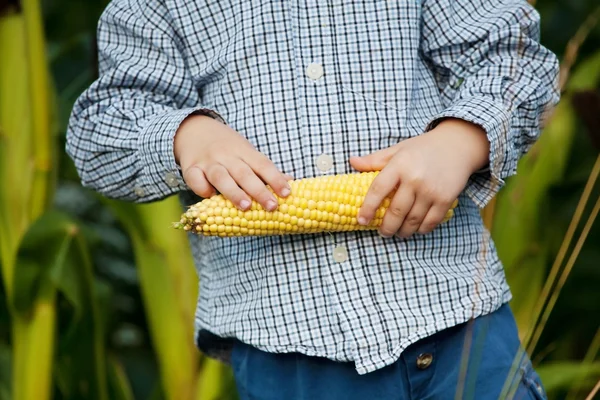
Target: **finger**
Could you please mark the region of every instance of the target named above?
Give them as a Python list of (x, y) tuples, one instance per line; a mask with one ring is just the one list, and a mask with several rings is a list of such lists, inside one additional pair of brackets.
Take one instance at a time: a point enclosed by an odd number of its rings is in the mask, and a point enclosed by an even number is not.
[(393, 155), (397, 152), (397, 148), (394, 146), (387, 148), (383, 149), (362, 157), (354, 156), (349, 159), (351, 166), (357, 170), (362, 172), (367, 171), (378, 171), (383, 169), (387, 164)]
[(373, 181), (370, 186), (365, 197), (358, 214), (358, 222), (362, 225), (367, 225), (371, 221), (380, 205), (384, 199), (394, 188), (398, 182), (397, 174), (390, 168), (384, 168)]
[(249, 196), (257, 201), (265, 209), (269, 211), (274, 211), (278, 205), (277, 200), (271, 191), (267, 188), (265, 184), (247, 164), (239, 158), (238, 161), (232, 164), (228, 169), (231, 176), (237, 183)]
[(241, 210), (247, 210), (251, 204), (251, 200), (247, 194), (240, 188), (223, 165), (219, 164), (213, 164), (206, 169), (205, 174), (208, 180), (223, 196), (229, 200)]
[(407, 216), (405, 218), (403, 223), (397, 233), (399, 237), (406, 238), (410, 237), (411, 235), (415, 233), (422, 223), (425, 217), (428, 213), (433, 203), (429, 199), (422, 197), (417, 196), (413, 205)]
[(380, 224), (379, 233), (385, 237), (390, 237), (396, 234), (399, 229), (402, 225), (406, 217), (412, 208), (415, 201), (415, 193), (409, 186), (403, 187), (401, 184), (399, 188), (396, 192), (385, 214), (381, 226)]
[(433, 202), (429, 199), (422, 196), (417, 196), (413, 205), (411, 209), (405, 218), (403, 223), (400, 227), (396, 235), (403, 238), (408, 238), (416, 232), (421, 225), (426, 216), (433, 205)]
[(208, 198), (217, 193), (214, 188), (207, 180), (204, 173), (200, 167), (196, 165), (194, 165), (184, 170), (183, 175), (184, 180), (191, 190), (199, 196), (203, 198)]
[(294, 179), (294, 177), (293, 176), (288, 174), (284, 174), (285, 179), (289, 182), (289, 181), (293, 181)]
[(291, 189), (289, 185), (288, 180), (284, 174), (274, 165), (272, 161), (262, 154), (257, 151), (254, 156), (244, 160), (261, 179), (272, 188), (275, 193), (282, 197), (287, 197), (291, 193)]
[(445, 217), (449, 209), (447, 206), (439, 204), (434, 204), (430, 209), (423, 220), (417, 231), (421, 234), (426, 234), (432, 232), (442, 221)]

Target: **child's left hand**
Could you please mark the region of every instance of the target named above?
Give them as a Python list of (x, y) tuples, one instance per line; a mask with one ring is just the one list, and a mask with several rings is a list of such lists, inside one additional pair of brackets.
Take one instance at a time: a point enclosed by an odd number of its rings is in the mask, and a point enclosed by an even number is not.
[(401, 237), (408, 237), (417, 232), (423, 234), (431, 232), (442, 220), (452, 204), (465, 187), (470, 176), (487, 164), (489, 155), (489, 143), (485, 131), (477, 125), (458, 119), (445, 119), (432, 130), (419, 136), (405, 140), (393, 146), (362, 157), (350, 157), (350, 164), (359, 171), (381, 171), (371, 185), (359, 213), (359, 223), (366, 224), (372, 219), (384, 198), (397, 188), (378, 233), (387, 238), (396, 234)]

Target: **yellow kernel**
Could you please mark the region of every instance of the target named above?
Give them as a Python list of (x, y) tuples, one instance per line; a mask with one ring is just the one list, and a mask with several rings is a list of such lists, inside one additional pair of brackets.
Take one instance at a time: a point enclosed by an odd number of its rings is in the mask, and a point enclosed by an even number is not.
[(297, 224), (299, 227), (303, 227), (305, 223), (305, 220), (303, 218), (299, 218), (297, 222)]
[(317, 208), (317, 204), (314, 200), (310, 199), (307, 203), (307, 208), (311, 210), (313, 210)]
[(240, 226), (243, 227), (247, 227), (248, 225), (248, 220), (245, 218), (241, 218), (240, 222)]
[(200, 213), (199, 217), (201, 221), (206, 221), (208, 217), (207, 213), (205, 212), (201, 212), (203, 213)]
[(340, 204), (338, 210), (338, 214), (343, 215), (345, 214), (345, 206), (344, 204)]
[(319, 229), (324, 230), (327, 228), (327, 223), (323, 221), (321, 221), (318, 223)]
[(306, 199), (307, 198), (301, 198), (300, 201), (300, 208), (305, 209), (307, 208), (308, 203)]
[(234, 217), (238, 216), (239, 210), (235, 208), (233, 208), (229, 209), (230, 216), (229, 214), (229, 216), (233, 218)]
[(240, 233), (246, 235), (244, 234), (248, 234), (248, 228), (244, 227), (240, 228)]
[(291, 224), (286, 224), (285, 226), (285, 230), (288, 231), (288, 232), (293, 230), (293, 228)]
[(290, 218), (291, 218), (289, 214), (284, 214), (283, 217), (283, 222), (288, 223), (290, 222)]
[(225, 217), (223, 218), (229, 217), (230, 213), (229, 209), (227, 208), (223, 208), (221, 212), (221, 216)]
[(344, 215), (339, 219), (341, 219), (341, 223), (342, 225), (346, 225), (346, 223), (348, 219), (348, 217)]
[(210, 230), (210, 226), (205, 224), (202, 228), (204, 232), (209, 232)]
[(286, 212), (287, 214), (289, 206), (286, 204), (282, 204), (281, 206), (280, 204), (279, 210), (280, 212), (285, 214)]
[(227, 233), (231, 233), (232, 231), (232, 226), (225, 226), (225, 232)]
[(297, 209), (295, 205), (290, 205), (289, 208), (288, 212), (290, 216), (296, 215), (296, 211)]
[(241, 222), (241, 219), (237, 216), (233, 218), (233, 225), (236, 226), (240, 226)]
[(195, 228), (196, 231), (199, 232), (202, 230), (202, 226), (201, 225), (197, 225)]
[(268, 223), (269, 222), (265, 220), (261, 220), (260, 223), (260, 229), (265, 230), (263, 229), (267, 229)]
[(261, 209), (262, 210), (257, 211), (257, 219), (259, 220), (263, 220), (267, 219), (265, 217), (265, 211)]
[(228, 235), (224, 232), (222, 232), (217, 235), (220, 237), (225, 237)]
[(217, 230), (219, 233), (224, 232), (225, 232), (225, 226), (223, 225), (218, 225)]
[(238, 234), (236, 233), (240, 233), (240, 227), (238, 226), (233, 226), (232, 228), (232, 232)]
[(215, 224), (215, 217), (208, 217), (206, 221), (206, 224), (212, 225)]
[(330, 222), (329, 221), (326, 225), (326, 230), (332, 230), (333, 228), (333, 224)]
[(340, 216), (337, 214), (333, 214), (333, 221), (331, 221), (335, 224), (339, 224), (340, 222)]
[(272, 221), (266, 221), (266, 225), (268, 230), (273, 230), (274, 228), (274, 221), (270, 220)]
[(222, 210), (224, 210), (220, 207), (215, 207), (214, 210), (216, 216), (222, 216)]
[(213, 233), (217, 232), (218, 229), (216, 224), (212, 224), (214, 225), (210, 225), (210, 232), (214, 232)]
[(221, 216), (216, 216), (215, 219), (215, 223), (218, 225), (222, 225), (224, 222), (224, 218)]
[(249, 222), (248, 220), (248, 227), (249, 229), (253, 229), (255, 226), (255, 222), (254, 220), (250, 220)]
[(294, 226), (298, 224), (298, 218), (295, 216), (291, 216), (290, 222), (292, 226), (293, 224)]
[(326, 208), (326, 203), (323, 201), (318, 201), (317, 204), (317, 209), (320, 211), (324, 211)]
[(312, 220), (320, 220), (319, 215), (320, 215), (320, 211), (316, 210), (317, 209), (313, 209), (310, 211), (310, 215), (309, 218)]
[(306, 219), (310, 218), (311, 212), (309, 209), (305, 209), (304, 208), (302, 217), (305, 219)]
[(304, 222), (304, 225), (305, 229), (310, 229), (313, 224), (311, 220), (310, 219), (306, 219)]
[(248, 235), (254, 235), (255, 233), (255, 229), (248, 229)]
[(231, 217), (228, 217), (224, 218), (224, 223), (226, 226), (230, 226), (233, 225), (233, 219)]
[(325, 206), (325, 211), (327, 211), (329, 213), (333, 212), (333, 203), (331, 202), (327, 202)]
[(252, 220), (256, 221), (260, 218), (258, 218), (259, 214), (259, 211), (257, 210), (253, 210), (251, 216)]
[(299, 228), (297, 225), (293, 225), (295, 226), (292, 226), (292, 231), (294, 232), (298, 232)]

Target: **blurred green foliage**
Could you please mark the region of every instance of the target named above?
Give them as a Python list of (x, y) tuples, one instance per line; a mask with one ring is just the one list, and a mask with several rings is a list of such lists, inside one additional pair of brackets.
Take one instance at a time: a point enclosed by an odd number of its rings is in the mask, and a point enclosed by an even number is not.
[[(56, 146), (60, 151), (56, 160), (58, 176), (56, 190), (52, 205), (66, 226), (75, 223), (89, 259), (89, 275), (85, 284), (93, 286), (99, 320), (90, 322), (99, 324), (103, 351), (106, 355), (106, 375), (110, 399), (161, 399), (169, 397), (169, 388), (165, 384), (165, 350), (153, 335), (152, 317), (146, 310), (150, 303), (144, 292), (143, 262), (155, 266), (162, 253), (141, 258), (147, 233), (131, 226), (137, 215), (134, 206), (107, 202), (95, 194), (82, 188), (71, 162), (63, 152), (67, 120), (75, 99), (96, 77), (95, 32), (99, 16), (108, 0), (42, 0), (49, 65), (56, 95)], [(600, 222), (593, 228), (550, 318), (533, 356), (554, 399), (566, 398), (568, 390), (581, 374), (582, 361), (588, 352), (600, 325)], [(557, 253), (598, 153), (590, 138), (589, 130), (574, 113), (568, 128), (573, 131), (568, 150), (564, 154), (564, 165), (553, 172), (553, 153), (546, 153), (547, 174), (557, 173), (532, 208), (538, 222), (534, 231), (543, 248), (543, 258), (535, 258), (537, 280), (520, 277), (519, 268), (526, 269), (528, 264), (510, 265), (509, 277), (517, 298), (538, 293), (541, 285)], [(542, 42), (562, 59), (568, 42), (586, 19), (599, 5), (597, 0), (537, 0), (536, 5), (542, 16)], [(66, 375), (78, 371), (78, 365), (70, 365), (69, 350), (69, 336), (60, 335), (54, 399), (94, 398), (98, 396), (82, 397), (87, 392), (77, 385), (92, 383), (88, 376), (76, 381)], [(0, 400), (9, 399), (11, 375), (11, 319), (5, 284), (0, 286)], [(215, 393), (221, 393), (218, 398), (236, 398), (228, 369), (199, 357), (188, 362), (200, 372), (199, 383), (218, 384)], [(63, 333), (68, 331), (82, 301), (73, 301), (82, 289), (75, 284), (60, 292), (57, 299), (57, 329)], [(600, 24), (592, 30), (580, 49), (575, 69), (600, 50)], [(593, 370), (577, 398), (583, 398), (600, 374), (597, 363), (588, 369)], [(498, 200), (498, 213), (502, 213), (502, 204), (508, 202), (519, 182), (512, 183)], [(164, 213), (173, 212), (172, 204), (159, 206)], [(500, 253), (508, 254), (514, 249), (504, 244)], [(526, 315), (532, 302), (526, 300), (522, 315)], [(596, 187), (591, 199), (598, 198), (600, 188)], [(211, 400), (198, 392), (193, 398)], [(499, 241), (505, 232), (493, 232)]]

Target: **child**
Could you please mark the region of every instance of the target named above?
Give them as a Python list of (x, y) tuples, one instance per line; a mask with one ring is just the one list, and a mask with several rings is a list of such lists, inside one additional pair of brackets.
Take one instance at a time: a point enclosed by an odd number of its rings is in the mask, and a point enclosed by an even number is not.
[[(76, 164), (83, 184), (109, 197), (138, 202), (152, 202), (177, 193), (187, 206), (218, 191), (244, 210), (253, 198), (270, 211), (278, 205), (266, 185), (285, 198), (289, 193), (288, 179), (374, 170), (380, 171), (360, 209), (359, 223), (368, 223), (385, 195), (394, 197), (379, 230), (348, 233), (228, 238), (189, 236), (201, 284), (195, 329), (198, 347), (209, 355), (231, 362), (241, 399), (451, 399), (546, 398), (538, 376), (521, 350), (515, 322), (507, 303), (511, 298), (500, 261), (478, 213), (516, 170), (517, 162), (538, 137), (543, 113), (558, 102), (556, 57), (538, 43), (539, 15), (525, 0), (322, 0), (254, 1), (112, 0), (99, 22), (99, 78), (75, 104), (69, 127), (67, 149)], [(460, 199), (454, 219), (439, 225), (454, 199)]]

